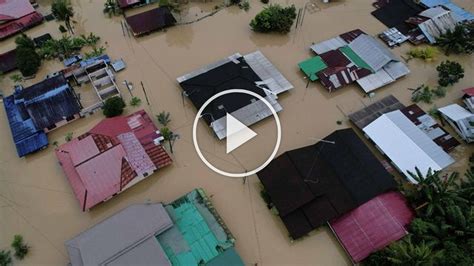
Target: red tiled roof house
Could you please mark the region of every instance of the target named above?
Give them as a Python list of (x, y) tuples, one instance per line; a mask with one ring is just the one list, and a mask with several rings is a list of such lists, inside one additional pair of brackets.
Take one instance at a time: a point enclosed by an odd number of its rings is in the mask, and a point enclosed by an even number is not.
[(0, 40), (4, 39), (26, 29), (34, 26), (40, 24), (43, 20), (43, 16), (35, 10), (28, 0), (0, 0)]
[(156, 141), (160, 136), (156, 127), (146, 112), (142, 110), (130, 115), (104, 119), (88, 132), (62, 145), (55, 151), (60, 164), (67, 177), (83, 211), (87, 210), (100, 203), (107, 200), (144, 179), (159, 169), (171, 164), (172, 160), (161, 145)]

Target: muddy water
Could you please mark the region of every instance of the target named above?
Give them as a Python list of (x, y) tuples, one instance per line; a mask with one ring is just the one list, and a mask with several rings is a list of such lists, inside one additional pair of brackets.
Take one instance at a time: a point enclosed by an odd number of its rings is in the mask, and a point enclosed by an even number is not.
[[(22, 263), (34, 265), (63, 265), (68, 261), (64, 241), (126, 206), (147, 200), (168, 202), (197, 187), (203, 187), (213, 198), (215, 205), (237, 239), (237, 249), (247, 264), (272, 265), (349, 265), (349, 260), (332, 235), (325, 229), (316, 231), (301, 241), (289, 242), (285, 228), (279, 218), (269, 213), (259, 195), (259, 183), (256, 176), (250, 177), (244, 185), (240, 179), (224, 178), (207, 169), (195, 153), (192, 141), (191, 127), (196, 111), (187, 99), (183, 102), (175, 78), (238, 51), (243, 54), (260, 49), (293, 84), (295, 89), (279, 98), (284, 110), (280, 113), (283, 135), (280, 153), (286, 150), (314, 143), (314, 138), (322, 138), (336, 129), (350, 126), (345, 115), (389, 94), (393, 94), (405, 104), (409, 104), (410, 92), (406, 89), (423, 83), (433, 85), (437, 82), (435, 66), (445, 57), (440, 56), (436, 62), (429, 63), (413, 60), (408, 63), (412, 73), (398, 82), (377, 91), (375, 99), (364, 98), (361, 90), (356, 86), (350, 86), (329, 95), (319, 84), (310, 84), (308, 88), (296, 64), (311, 55), (308, 48), (311, 43), (321, 41), (357, 27), (373, 35), (386, 28), (369, 14), (373, 9), (370, 0), (338, 1), (314, 13), (307, 12), (302, 26), (287, 35), (264, 35), (251, 32), (248, 26), (250, 19), (263, 7), (259, 1), (251, 1), (251, 10), (245, 12), (235, 7), (225, 8), (216, 14), (197, 23), (175, 27), (136, 40), (124, 35), (120, 25), (121, 17), (109, 18), (102, 14), (103, 0), (75, 0), (75, 29), (78, 34), (93, 32), (102, 37), (108, 53), (113, 58), (123, 58), (129, 67), (116, 78), (127, 102), (131, 97), (121, 82), (125, 79), (133, 83), (133, 94), (143, 99), (142, 107), (153, 116), (163, 110), (171, 112), (173, 120), (171, 126), (182, 138), (175, 143), (174, 164), (111, 200), (86, 213), (82, 213), (74, 196), (55, 158), (52, 147), (24, 159), (17, 158), (3, 108), (0, 111), (0, 248), (7, 248), (14, 233), (21, 233), (32, 247), (31, 253)], [(205, 125), (199, 125), (200, 144), (205, 148), (205, 155), (222, 167), (239, 171), (253, 166), (254, 161), (261, 160), (266, 151), (257, 145), (233, 158), (221, 158), (220, 153), (226, 147), (214, 139)], [(451, 57), (462, 63), (466, 70), (466, 77), (452, 88), (446, 97), (435, 102), (438, 107), (459, 100), (462, 88), (473, 87), (473, 57)], [(74, 132), (75, 136), (85, 132), (103, 118), (100, 113), (51, 132), (49, 141), (63, 143), (66, 132)], [(181, 20), (188, 21), (211, 12), (220, 2), (190, 3)], [(472, 146), (463, 145), (452, 154), (459, 160), (451, 169), (461, 170), (466, 167), (467, 155), (473, 151)], [(27, 32), (34, 37), (47, 32), (59, 37), (57, 22), (48, 22)], [(35, 80), (24, 82), (27, 85), (42, 79), (47, 73), (58, 70), (61, 64), (57, 62), (46, 62)], [(270, 134), (275, 125), (270, 120), (255, 125), (256, 130)], [(14, 48), (13, 39), (0, 43), (0, 53)], [(12, 83), (7, 76), (0, 84), (0, 88), (5, 92), (11, 91)], [(455, 1), (474, 12), (472, 1)], [(259, 139), (263, 146), (273, 145), (272, 137)], [(303, 7), (306, 1), (278, 1), (284, 4), (294, 3), (298, 7)], [(404, 54), (411, 46), (405, 45), (394, 50), (398, 54)], [(147, 106), (140, 82), (144, 83), (150, 102)], [(49, 1), (38, 1), (46, 11)], [(427, 111), (432, 105), (421, 105)], [(343, 125), (337, 125), (336, 120), (343, 120)], [(133, 112), (135, 108), (128, 108), (127, 112)]]

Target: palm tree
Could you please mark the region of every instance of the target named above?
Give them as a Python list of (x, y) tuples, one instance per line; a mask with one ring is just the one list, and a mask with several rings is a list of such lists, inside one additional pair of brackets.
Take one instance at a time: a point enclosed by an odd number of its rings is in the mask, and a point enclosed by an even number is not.
[(163, 111), (156, 116), (159, 124), (160, 124), (164, 127), (166, 127), (171, 121), (170, 117), (170, 113), (165, 111)]
[(118, 15), (120, 15), (122, 12), (119, 6), (118, 5), (116, 0), (106, 0), (105, 4), (104, 2), (104, 7), (103, 12), (104, 14), (108, 14), (109, 16), (110, 17)]
[(178, 136), (172, 132), (169, 128), (165, 127), (163, 127), (160, 131), (161, 135), (163, 136), (164, 140), (168, 142), (170, 148), (170, 152), (173, 153), (173, 145), (174, 141), (178, 138)]
[(417, 245), (413, 244), (410, 235), (401, 241), (396, 242), (391, 245), (387, 248), (388, 253), (387, 256), (388, 261), (395, 265), (411, 265), (415, 266), (422, 265), (433, 265), (435, 261), (439, 260), (443, 255), (443, 251), (435, 251), (428, 245), (423, 241)]
[(71, 26), (71, 18), (73, 17), (74, 13), (73, 8), (70, 2), (70, 0), (54, 0), (52, 4), (51, 11), (54, 16), (60, 21), (64, 21), (67, 29), (72, 33), (70, 34), (74, 34), (73, 30)]
[(473, 52), (474, 48), (474, 29), (473, 25), (465, 24), (460, 24), (455, 27), (454, 30), (449, 30), (436, 39), (438, 45), (444, 50), (446, 55), (453, 53), (459, 54), (460, 53), (467, 53), (469, 54)]

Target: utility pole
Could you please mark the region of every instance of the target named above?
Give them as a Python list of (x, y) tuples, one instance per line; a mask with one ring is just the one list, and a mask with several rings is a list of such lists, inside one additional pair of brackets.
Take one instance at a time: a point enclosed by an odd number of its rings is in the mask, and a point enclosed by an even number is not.
[(145, 97), (146, 100), (148, 105), (150, 105), (150, 104), (145, 88), (143, 83), (141, 80), (141, 84)]

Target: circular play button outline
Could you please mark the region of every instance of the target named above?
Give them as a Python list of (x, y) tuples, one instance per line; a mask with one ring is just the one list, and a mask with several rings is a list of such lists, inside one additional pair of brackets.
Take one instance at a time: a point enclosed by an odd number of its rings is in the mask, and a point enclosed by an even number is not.
[[(230, 89), (218, 93), (214, 95), (210, 98), (202, 105), (197, 114), (194, 120), (193, 125), (193, 143), (196, 151), (201, 160), (212, 170), (217, 173), (225, 176), (232, 177), (239, 177), (237, 178), (245, 177), (256, 174), (263, 169), (273, 160), (277, 153), (281, 142), (281, 126), (279, 118), (276, 111), (273, 107), (265, 98), (254, 92), (242, 89)], [(250, 171), (243, 173), (230, 173), (222, 170), (216, 167), (209, 162), (203, 155), (198, 144), (197, 139), (197, 125), (205, 108), (214, 100), (217, 98), (230, 93), (242, 93), (250, 95), (257, 98), (265, 104), (270, 110), (275, 120), (277, 127), (277, 140), (273, 151), (267, 160), (260, 166)]]

